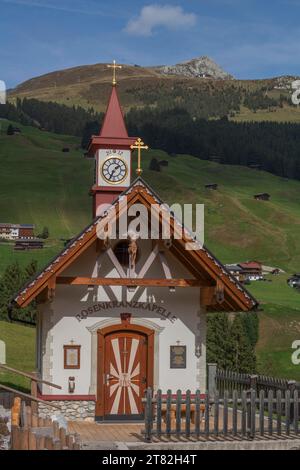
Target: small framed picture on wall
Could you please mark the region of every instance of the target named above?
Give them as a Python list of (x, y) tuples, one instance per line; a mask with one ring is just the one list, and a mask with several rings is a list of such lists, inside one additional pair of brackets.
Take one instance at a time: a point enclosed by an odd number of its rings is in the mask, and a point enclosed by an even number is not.
[(80, 369), (80, 354), (81, 346), (79, 345), (64, 345), (64, 369)]
[(170, 368), (173, 369), (186, 369), (187, 366), (186, 361), (186, 349), (187, 349), (185, 345), (178, 345), (174, 346), (170, 346)]

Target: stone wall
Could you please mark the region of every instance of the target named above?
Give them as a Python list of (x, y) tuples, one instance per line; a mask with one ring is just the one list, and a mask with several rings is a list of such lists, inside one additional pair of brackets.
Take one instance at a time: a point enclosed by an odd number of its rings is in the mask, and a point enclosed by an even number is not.
[(6, 409), (1, 405), (0, 406), (0, 451), (3, 450), (8, 450), (10, 446), (10, 442), (11, 422), (11, 411)]
[(48, 416), (57, 415), (61, 415), (68, 420), (79, 420), (94, 421), (95, 415), (95, 401), (79, 401), (71, 400), (69, 401), (65, 400), (63, 401), (51, 401), (53, 404), (61, 407), (61, 411), (55, 409), (47, 406), (42, 403), (39, 403), (39, 416), (44, 418)]

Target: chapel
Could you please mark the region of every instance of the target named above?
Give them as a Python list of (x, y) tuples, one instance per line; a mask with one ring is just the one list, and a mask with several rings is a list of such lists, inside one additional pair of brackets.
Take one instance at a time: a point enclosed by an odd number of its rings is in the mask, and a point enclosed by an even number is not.
[[(256, 301), (214, 255), (193, 236), (142, 177), (141, 151), (148, 148), (139, 137), (128, 135), (119, 99), (115, 74), (117, 66), (114, 62), (112, 87), (104, 120), (99, 134), (91, 137), (87, 154), (95, 160), (95, 180), (91, 190), (93, 202), (93, 216), (90, 223), (37, 275), (18, 292), (12, 302), (22, 309), (35, 300), (37, 304), (36, 368), (42, 380), (60, 385), (60, 391), (43, 383), (39, 389), (39, 397), (60, 405), (66, 417), (70, 419), (121, 420), (138, 420), (143, 418), (143, 398), (148, 387), (154, 391), (161, 389), (164, 395), (169, 389), (176, 393), (177, 389), (206, 392), (206, 327), (208, 311), (235, 312), (254, 310), (258, 305)], [(136, 176), (132, 168), (136, 156), (138, 169)], [(141, 237), (142, 222), (146, 236)], [(165, 226), (168, 221), (168, 232)]]

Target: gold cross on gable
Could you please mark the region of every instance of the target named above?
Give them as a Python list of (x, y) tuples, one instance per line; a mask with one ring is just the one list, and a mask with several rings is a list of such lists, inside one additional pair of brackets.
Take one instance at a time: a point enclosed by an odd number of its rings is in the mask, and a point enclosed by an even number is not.
[(113, 79), (112, 83), (114, 87), (117, 83), (116, 78), (116, 69), (122, 69), (122, 66), (121, 65), (117, 65), (115, 60), (114, 59), (113, 64), (111, 64), (107, 65), (108, 68), (112, 68), (113, 70)]
[(130, 149), (137, 149), (138, 151), (138, 167), (136, 171), (137, 175), (140, 176), (143, 170), (142, 171), (141, 164), (141, 151), (142, 149), (147, 150), (150, 148), (146, 145), (144, 143), (141, 139), (142, 138), (138, 138), (134, 145), (131, 145)]

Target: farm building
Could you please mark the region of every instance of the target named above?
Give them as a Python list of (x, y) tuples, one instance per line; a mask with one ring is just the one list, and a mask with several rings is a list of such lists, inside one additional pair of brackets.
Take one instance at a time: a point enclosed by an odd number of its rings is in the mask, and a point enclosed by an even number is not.
[(254, 194), (254, 199), (257, 200), (265, 201), (269, 201), (271, 197), (271, 195), (267, 193), (260, 193), (255, 195)]
[(43, 249), (44, 247), (44, 242), (40, 240), (30, 239), (32, 240), (26, 240), (22, 239), (24, 240), (17, 240), (15, 243), (14, 250), (19, 251), (30, 250), (39, 249)]
[(7, 240), (26, 239), (33, 239), (34, 237), (34, 231), (35, 225), (21, 224), (0, 223), (0, 238), (7, 239)]
[(263, 279), (262, 265), (260, 262), (254, 261), (248, 261), (250, 262), (239, 263), (238, 265), (243, 271), (244, 278), (250, 281), (253, 281)]
[(233, 275), (239, 282), (243, 282), (246, 278), (245, 272), (244, 271), (242, 267), (236, 264), (227, 264), (225, 266), (232, 276)]
[(210, 184), (206, 184), (205, 186), (205, 189), (213, 190), (217, 190), (218, 188), (218, 184), (214, 183)]

